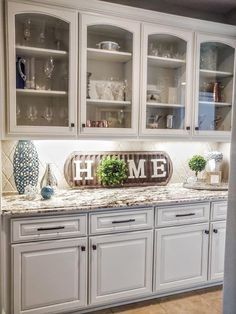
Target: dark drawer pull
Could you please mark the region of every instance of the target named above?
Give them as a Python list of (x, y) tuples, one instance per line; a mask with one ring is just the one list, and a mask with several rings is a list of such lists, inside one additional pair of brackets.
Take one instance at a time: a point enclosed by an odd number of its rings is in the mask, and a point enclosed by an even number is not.
[(197, 215), (194, 213), (188, 213), (186, 214), (176, 214), (176, 217), (184, 217)]
[(130, 219), (126, 220), (114, 221), (112, 221), (112, 224), (126, 223), (131, 222), (135, 222), (135, 219)]
[(45, 231), (56, 230), (60, 230), (65, 229), (65, 226), (57, 226), (55, 227), (51, 227), (45, 228), (43, 227), (37, 228), (37, 231)]

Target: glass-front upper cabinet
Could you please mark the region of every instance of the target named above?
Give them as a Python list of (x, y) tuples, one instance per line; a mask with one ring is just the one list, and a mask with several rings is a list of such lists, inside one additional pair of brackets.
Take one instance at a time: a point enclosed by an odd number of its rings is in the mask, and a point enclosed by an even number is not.
[(199, 34), (197, 40), (196, 85), (197, 83), (195, 99), (196, 104), (195, 119), (195, 135), (222, 136), (230, 134), (231, 129), (232, 111), (234, 104), (234, 90), (235, 46), (235, 41), (230, 39)]
[(8, 95), (8, 130), (9, 134), (42, 135), (52, 136), (63, 135), (67, 136), (76, 135), (77, 79), (77, 14), (75, 12), (40, 6), (13, 2), (8, 1), (8, 34), (9, 56), (8, 64), (9, 76)]
[(193, 33), (182, 30), (176, 30), (171, 28), (151, 25), (143, 25), (143, 31), (142, 46), (143, 50), (142, 81), (142, 111), (140, 125), (141, 123), (141, 131), (143, 135), (187, 135), (190, 131), (190, 122), (191, 120), (189, 106), (191, 106), (191, 59)]
[(80, 104), (81, 108), (80, 113), (80, 135), (95, 135), (114, 136), (136, 135), (138, 130), (139, 87), (139, 66), (140, 44), (140, 24), (135, 22), (92, 15), (82, 15), (80, 17), (80, 49), (81, 93)]

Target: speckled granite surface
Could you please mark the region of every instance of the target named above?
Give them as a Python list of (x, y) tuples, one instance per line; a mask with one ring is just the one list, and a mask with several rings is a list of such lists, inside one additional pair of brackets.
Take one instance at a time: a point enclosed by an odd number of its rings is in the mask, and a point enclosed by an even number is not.
[(39, 196), (33, 201), (26, 200), (25, 196), (13, 195), (4, 196), (2, 199), (2, 215), (32, 215), (42, 213), (57, 213), (81, 211), (89, 211), (98, 209), (139, 206), (166, 205), (187, 202), (221, 200), (227, 200), (228, 191), (200, 191), (183, 188), (182, 184), (171, 184), (164, 187), (153, 186), (147, 187), (99, 189), (69, 190), (64, 190), (58, 191), (56, 195), (50, 200), (42, 200), (40, 196)]

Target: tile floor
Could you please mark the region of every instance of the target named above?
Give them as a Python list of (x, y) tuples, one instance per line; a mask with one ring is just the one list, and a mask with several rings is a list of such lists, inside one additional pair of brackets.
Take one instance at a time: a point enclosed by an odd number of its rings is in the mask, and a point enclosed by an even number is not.
[(177, 296), (173, 296), (157, 299), (142, 302), (130, 305), (117, 307), (111, 309), (98, 311), (92, 314), (113, 314), (111, 313), (120, 314), (222, 314), (222, 287), (216, 287), (218, 288), (213, 288), (201, 290), (195, 292), (185, 293)]

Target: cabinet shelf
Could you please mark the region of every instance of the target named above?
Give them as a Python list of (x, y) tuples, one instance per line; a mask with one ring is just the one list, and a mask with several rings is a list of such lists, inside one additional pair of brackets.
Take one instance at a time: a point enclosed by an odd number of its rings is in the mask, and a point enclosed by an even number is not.
[(20, 55), (29, 56), (34, 57), (32, 56), (39, 57), (46, 57), (50, 56), (58, 58), (62, 58), (67, 56), (68, 55), (67, 51), (59, 50), (48, 49), (33, 47), (24, 46), (16, 45), (16, 54)]
[(41, 90), (27, 89), (16, 89), (17, 94), (22, 95), (42, 96), (66, 96), (68, 92), (64, 91), (46, 90)]
[(231, 103), (221, 102), (205, 101), (199, 101), (199, 104), (202, 105), (213, 105), (221, 107), (230, 107), (231, 105)]
[(113, 51), (99, 49), (91, 48), (87, 48), (88, 59), (92, 60), (103, 61), (116, 62), (125, 63), (132, 59), (132, 54), (127, 52)]
[(111, 100), (95, 99), (87, 99), (87, 104), (99, 106), (127, 106), (131, 105), (131, 101), (123, 101)]
[(186, 107), (182, 104), (175, 104), (163, 103), (151, 102), (147, 102), (146, 105), (152, 107), (168, 108), (183, 108)]
[(232, 72), (218, 71), (208, 70), (204, 69), (200, 69), (200, 74), (202, 77), (209, 78), (213, 78), (217, 77), (221, 78), (228, 77), (232, 77), (233, 75), (233, 73)]
[(148, 63), (149, 65), (162, 67), (169, 68), (177, 68), (182, 66), (187, 63), (186, 62), (186, 61), (181, 59), (169, 58), (165, 57), (151, 56), (149, 54), (148, 59)]

